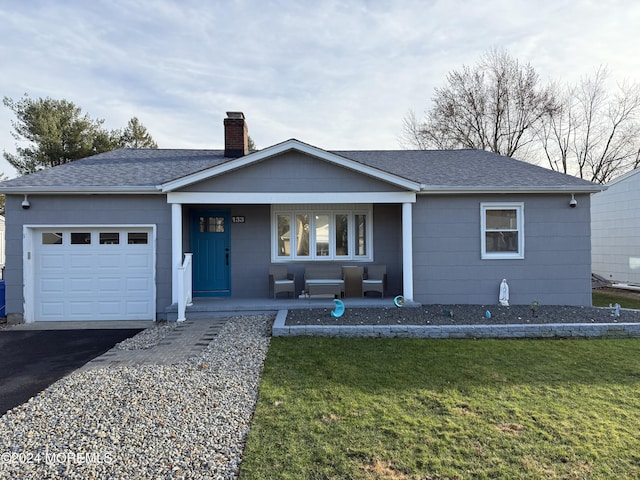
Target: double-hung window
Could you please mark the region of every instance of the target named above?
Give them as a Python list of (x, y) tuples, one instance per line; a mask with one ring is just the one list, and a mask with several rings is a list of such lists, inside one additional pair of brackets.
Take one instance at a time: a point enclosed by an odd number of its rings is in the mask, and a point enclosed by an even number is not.
[(354, 205), (297, 205), (295, 206), (273, 206), (272, 211), (272, 258), (274, 262), (302, 260), (354, 260), (371, 261), (373, 257), (372, 252), (372, 218), (370, 206)]
[(481, 259), (524, 259), (524, 204), (520, 202), (516, 203), (481, 203)]

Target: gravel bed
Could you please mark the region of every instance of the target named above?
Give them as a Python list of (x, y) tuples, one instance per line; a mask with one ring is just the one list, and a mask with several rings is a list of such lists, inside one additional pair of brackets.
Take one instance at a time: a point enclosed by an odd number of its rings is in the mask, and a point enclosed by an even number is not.
[[(426, 305), (421, 307), (385, 308), (347, 308), (341, 317), (335, 319), (331, 314), (332, 308), (289, 310), (285, 324), (290, 326), (301, 325), (397, 325), (478, 325), (523, 324), (573, 323), (640, 323), (640, 310), (620, 310), (620, 316), (616, 316), (613, 308), (562, 306), (539, 306), (534, 312), (530, 305), (520, 305), (505, 307), (498, 305)], [(487, 311), (491, 314), (488, 318)]]
[(255, 405), (264, 359), (267, 353), (273, 316), (258, 315), (231, 318), (201, 355), (172, 366), (146, 365), (134, 367), (114, 367), (75, 372), (57, 382), (26, 403), (11, 410), (0, 418), (0, 479), (108, 479), (142, 478), (183, 479), (232, 479), (237, 477), (245, 440)]
[(162, 341), (166, 335), (172, 331), (178, 326), (177, 322), (168, 322), (160, 323), (156, 322), (152, 327), (147, 328), (136, 335), (116, 344), (115, 347), (120, 350), (136, 350), (152, 348)]

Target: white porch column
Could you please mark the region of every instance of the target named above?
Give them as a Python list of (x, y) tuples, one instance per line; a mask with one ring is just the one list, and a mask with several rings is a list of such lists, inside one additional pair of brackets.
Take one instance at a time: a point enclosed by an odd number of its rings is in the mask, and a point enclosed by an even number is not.
[(402, 228), (403, 274), (403, 294), (405, 301), (409, 301), (413, 300), (413, 258), (412, 235), (412, 203), (402, 203)]
[(173, 203), (171, 206), (172, 236), (172, 259), (171, 263), (172, 273), (172, 303), (177, 303), (179, 294), (178, 291), (178, 267), (180, 267), (182, 263), (182, 255), (183, 251), (182, 240), (182, 204), (178, 203)]

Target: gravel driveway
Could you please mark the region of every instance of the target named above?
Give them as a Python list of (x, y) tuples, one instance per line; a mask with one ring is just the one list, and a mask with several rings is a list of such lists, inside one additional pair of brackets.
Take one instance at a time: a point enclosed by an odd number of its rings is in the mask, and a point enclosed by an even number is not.
[(248, 316), (230, 319), (201, 355), (176, 365), (149, 365), (95, 369), (75, 372), (57, 382), (29, 401), (0, 417), (0, 479), (33, 478), (101, 479), (106, 478), (122, 479), (153, 478), (189, 479), (236, 478), (255, 403), (263, 364), (269, 343), (269, 330), (273, 316)]

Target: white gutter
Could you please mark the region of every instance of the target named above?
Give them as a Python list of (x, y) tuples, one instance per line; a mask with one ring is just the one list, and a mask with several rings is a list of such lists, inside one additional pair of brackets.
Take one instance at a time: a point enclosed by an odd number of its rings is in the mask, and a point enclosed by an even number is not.
[(568, 193), (595, 193), (606, 190), (608, 187), (604, 185), (596, 185), (592, 186), (588, 185), (574, 186), (565, 185), (556, 187), (550, 186), (526, 186), (520, 187), (506, 186), (480, 186), (476, 187), (462, 186), (435, 186), (422, 184), (418, 195), (440, 194), (463, 194), (467, 193), (472, 194), (519, 193), (517, 194), (534, 193), (557, 193), (561, 192)]
[(51, 194), (58, 195), (89, 194), (103, 194), (107, 195), (112, 194), (162, 194), (155, 186), (114, 186), (110, 187), (98, 186), (79, 186), (75, 187), (67, 186), (17, 186), (13, 187), (0, 187), (0, 193), (5, 194)]

